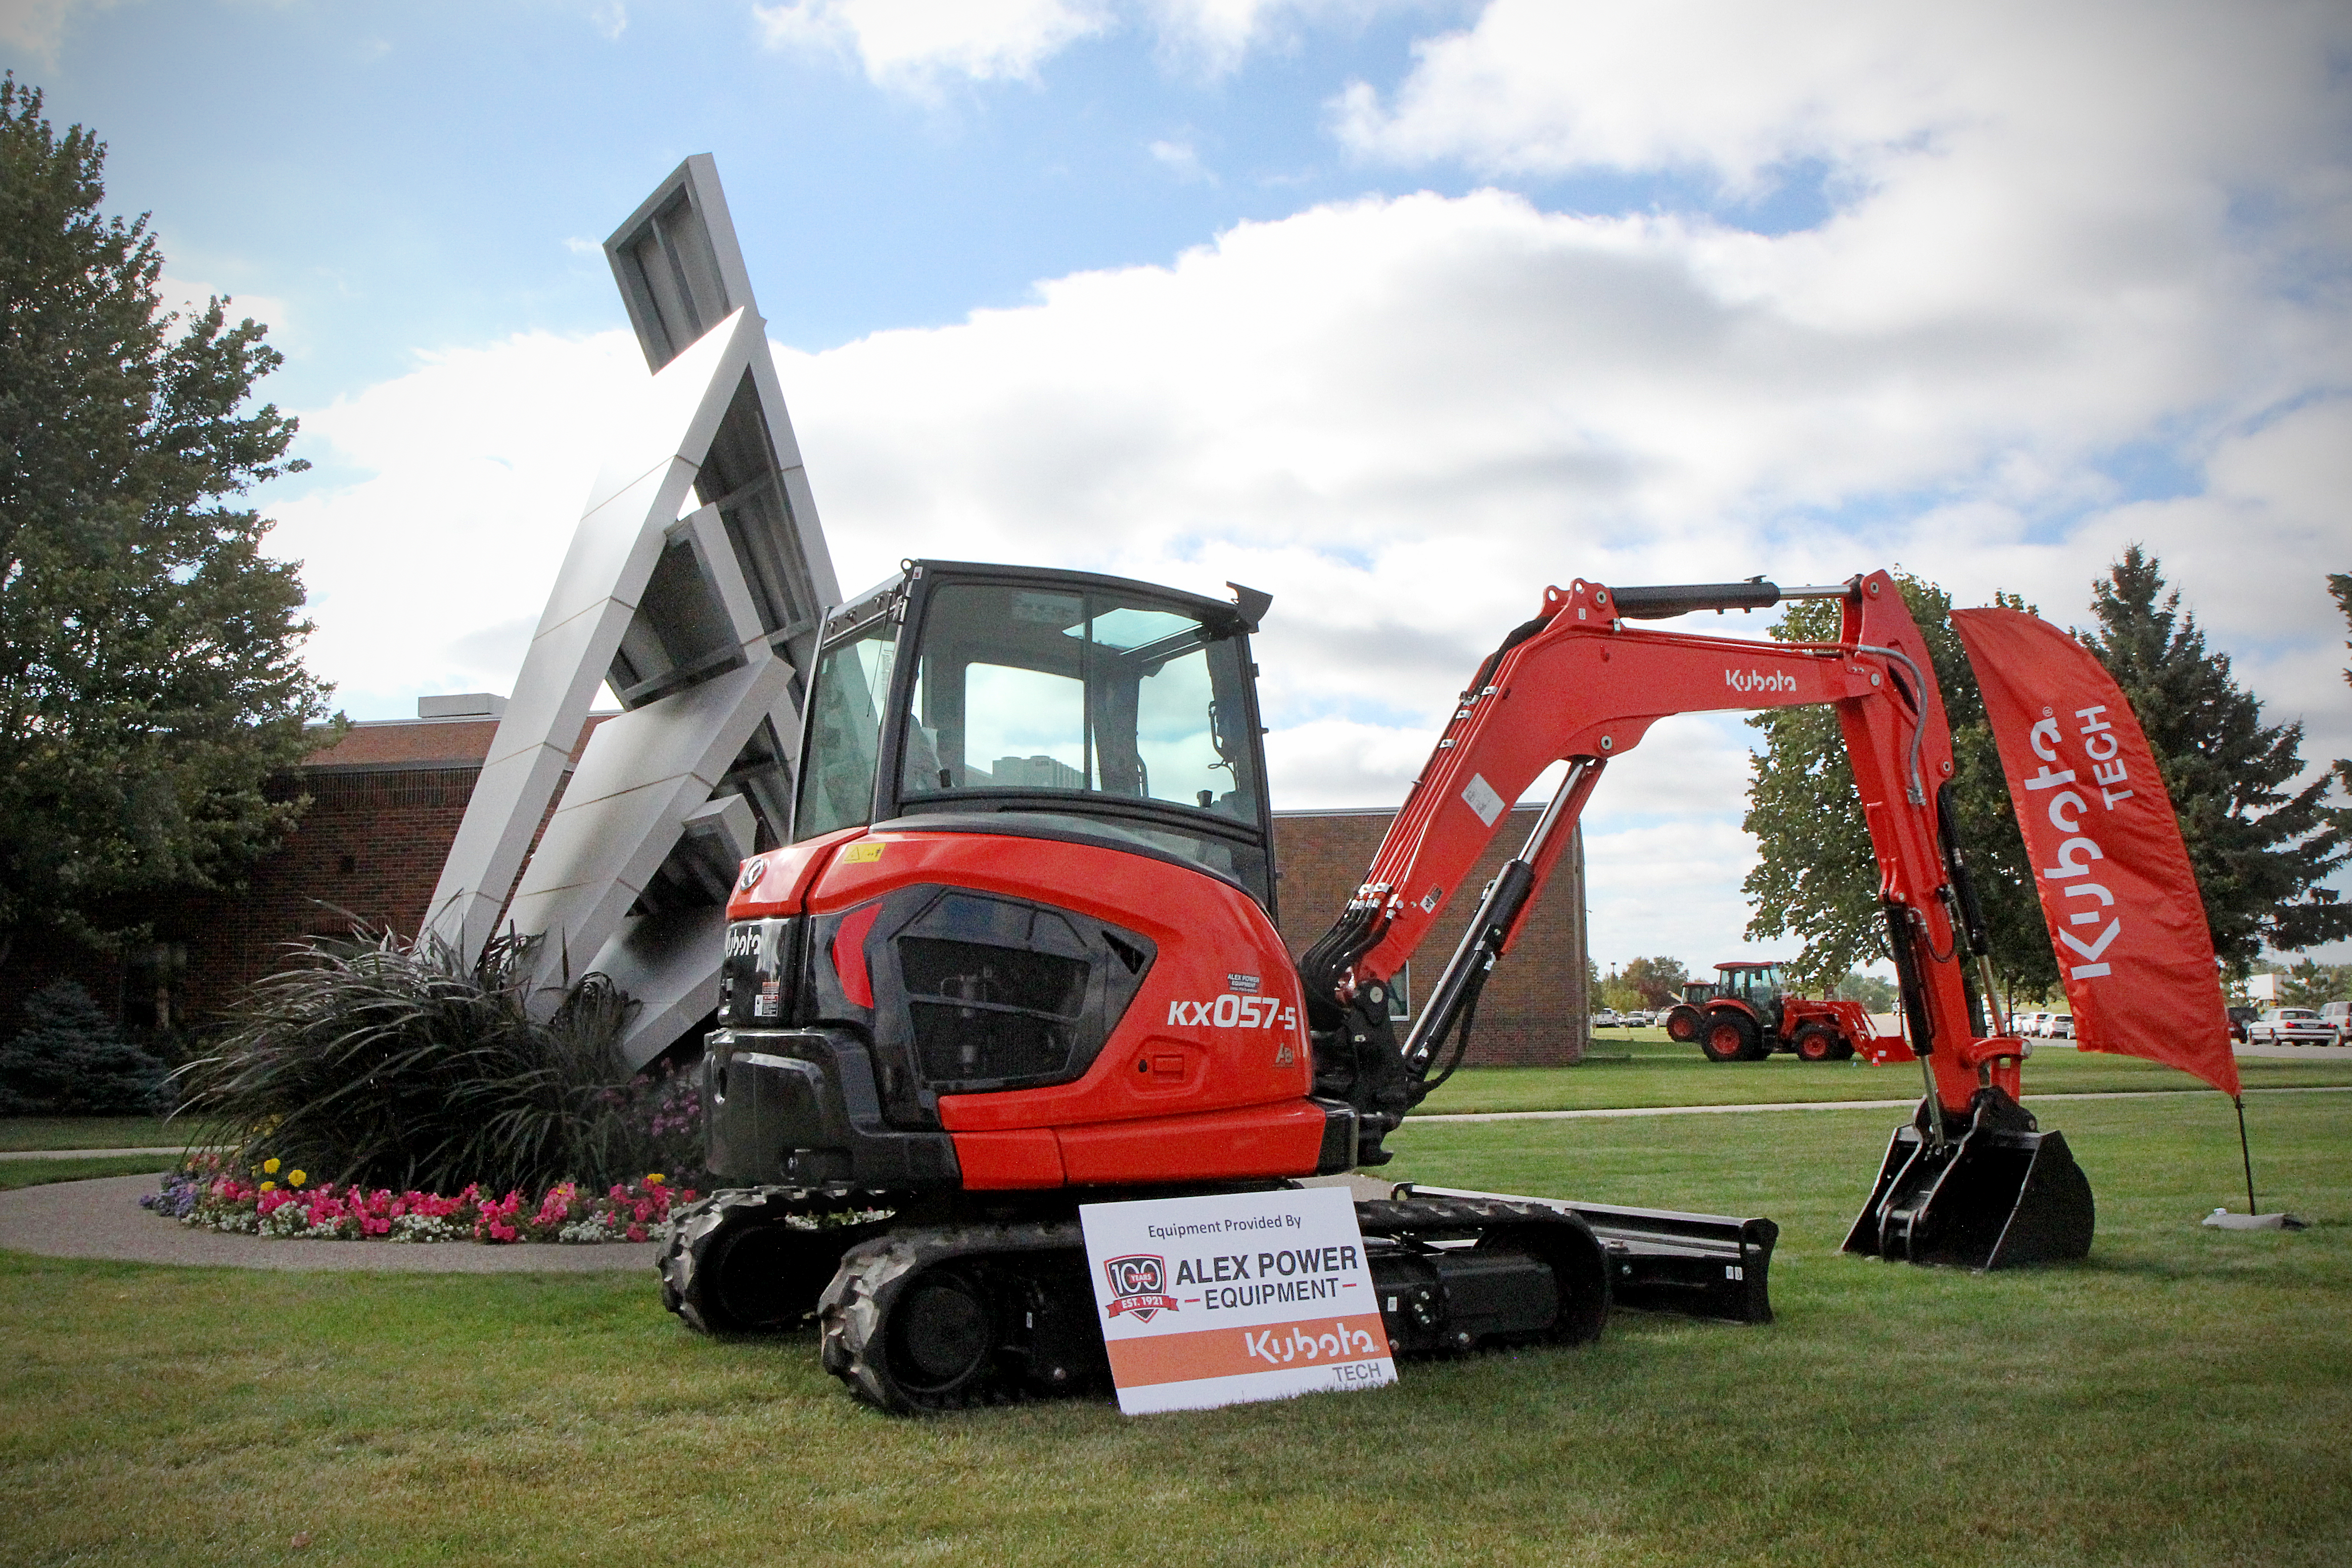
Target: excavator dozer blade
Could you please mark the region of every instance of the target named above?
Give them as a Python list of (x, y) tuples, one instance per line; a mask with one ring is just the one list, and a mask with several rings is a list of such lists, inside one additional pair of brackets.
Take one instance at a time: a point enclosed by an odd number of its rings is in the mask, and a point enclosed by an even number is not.
[(1403, 1184), (1394, 1189), (1395, 1198), (1460, 1198), (1541, 1205), (1582, 1218), (1606, 1250), (1611, 1272), (1611, 1296), (1615, 1306), (1756, 1323), (1771, 1322), (1768, 1271), (1780, 1228), (1769, 1219), (1663, 1211)]
[(1937, 1148), (1919, 1121), (1895, 1131), (1872, 1195), (1843, 1242), (1843, 1250), (1895, 1261), (1963, 1267), (1979, 1271), (2079, 1258), (2088, 1254), (2096, 1216), (2091, 1187), (2061, 1133), (2040, 1131), (2032, 1115), (1996, 1089), (1978, 1092), (1967, 1128)]

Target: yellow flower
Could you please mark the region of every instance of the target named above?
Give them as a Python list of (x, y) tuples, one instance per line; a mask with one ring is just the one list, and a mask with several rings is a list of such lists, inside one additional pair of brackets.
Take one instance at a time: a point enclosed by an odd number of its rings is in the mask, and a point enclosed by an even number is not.
[(307, 1179), (306, 1174), (302, 1170), (297, 1169), (290, 1172), (288, 1176), (289, 1185), (298, 1188), (303, 1184)]
[(666, 1179), (663, 1173), (650, 1173), (645, 1178), (645, 1184), (651, 1186), (656, 1186), (663, 1184)]
[(277, 1184), (273, 1181), (263, 1181), (259, 1186), (259, 1191), (266, 1193), (275, 1190)]
[(280, 1161), (274, 1157), (265, 1161), (262, 1165), (262, 1169), (265, 1173), (274, 1174), (280, 1169)]

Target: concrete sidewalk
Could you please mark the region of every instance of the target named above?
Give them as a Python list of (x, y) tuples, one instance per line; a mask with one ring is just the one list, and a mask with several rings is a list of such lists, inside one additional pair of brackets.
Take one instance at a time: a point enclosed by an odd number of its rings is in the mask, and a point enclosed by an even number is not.
[(154, 1174), (54, 1184), (0, 1193), (0, 1247), (49, 1257), (105, 1259), (166, 1265), (294, 1270), (459, 1273), (652, 1271), (658, 1249), (657, 1243), (591, 1245), (436, 1243), (424, 1244), (266, 1238), (226, 1235), (191, 1227), (137, 1206), (138, 1197), (158, 1190)]

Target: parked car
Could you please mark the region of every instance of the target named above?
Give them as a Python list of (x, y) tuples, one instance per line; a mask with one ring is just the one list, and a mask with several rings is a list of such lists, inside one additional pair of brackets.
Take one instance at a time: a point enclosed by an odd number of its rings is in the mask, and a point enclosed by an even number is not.
[(2247, 1026), (2249, 1044), (2295, 1044), (2329, 1045), (2335, 1042), (2336, 1027), (2325, 1021), (2316, 1010), (2299, 1007), (2269, 1008)]
[(2021, 1011), (2012, 1016), (2011, 1026), (2012, 1034), (2017, 1037), (2032, 1038), (2046, 1037), (2046, 1030), (2051, 1016), (2047, 1011)]
[(2250, 1006), (2233, 1005), (2226, 1008), (2231, 1037), (2238, 1044), (2249, 1043), (2248, 1026), (2260, 1016), (2259, 1010)]
[(2333, 1043), (2339, 1047), (2352, 1042), (2352, 1001), (2333, 1001), (2324, 1005), (2318, 1009), (2322, 1021), (2329, 1025), (2334, 1031)]
[(2074, 1019), (2070, 1013), (2052, 1013), (2045, 1016), (2048, 1021), (2044, 1037), (2054, 1039), (2071, 1039), (2074, 1038)]
[(1620, 1026), (1622, 1022), (1621, 1016), (1612, 1009), (1604, 1007), (1596, 1011), (1591, 1017), (1591, 1026), (1595, 1028), (1615, 1027)]

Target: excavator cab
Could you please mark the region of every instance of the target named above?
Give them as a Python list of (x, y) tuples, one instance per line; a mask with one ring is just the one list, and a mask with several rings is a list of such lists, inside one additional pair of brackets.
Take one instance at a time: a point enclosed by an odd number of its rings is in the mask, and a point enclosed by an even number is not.
[(793, 837), (801, 843), (854, 826), (898, 821), (931, 826), (1009, 816), (1031, 832), (1065, 832), (1185, 862), (1240, 886), (1271, 915), (1275, 906), (1262, 742), (1246, 637), (1270, 597), (1246, 589), (1235, 604), (1092, 574), (925, 561), (836, 614), (818, 662)]

